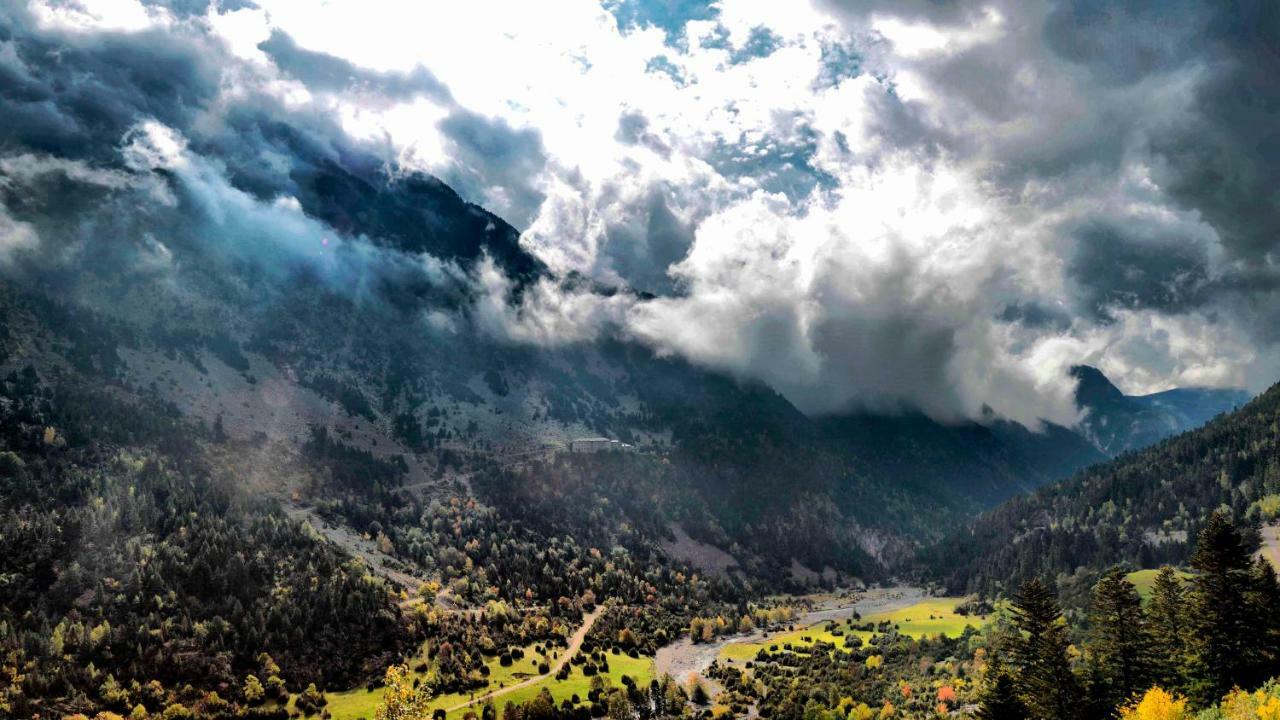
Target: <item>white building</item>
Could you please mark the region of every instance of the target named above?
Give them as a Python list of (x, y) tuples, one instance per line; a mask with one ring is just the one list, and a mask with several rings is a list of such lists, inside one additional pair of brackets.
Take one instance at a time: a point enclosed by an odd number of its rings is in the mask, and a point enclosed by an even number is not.
[(570, 451), (574, 453), (593, 453), (607, 451), (630, 451), (634, 449), (632, 445), (603, 437), (595, 437), (593, 438), (578, 438), (570, 441)]

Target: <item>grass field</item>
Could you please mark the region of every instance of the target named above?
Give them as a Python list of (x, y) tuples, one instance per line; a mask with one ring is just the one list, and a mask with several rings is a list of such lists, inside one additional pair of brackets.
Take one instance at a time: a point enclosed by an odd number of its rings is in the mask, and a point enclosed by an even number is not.
[[(1159, 569), (1145, 569), (1126, 574), (1126, 578), (1134, 585), (1143, 601), (1149, 600), (1152, 594), (1154, 581), (1159, 572)], [(1190, 573), (1182, 570), (1175, 570), (1180, 579), (1185, 580), (1190, 577)]]
[(894, 611), (870, 615), (863, 618), (863, 622), (879, 623), (886, 620), (897, 626), (900, 633), (916, 639), (941, 635), (950, 637), (960, 635), (967, 626), (980, 627), (984, 621), (980, 618), (959, 615), (953, 610), (964, 598), (928, 598), (909, 607)]
[[(571, 665), (572, 671), (569, 677), (562, 682), (550, 677), (532, 685), (495, 698), (492, 702), (500, 710), (506, 702), (524, 702), (538, 694), (543, 687), (548, 688), (557, 702), (577, 694), (584, 702), (589, 690), (590, 679), (582, 674), (581, 666)], [(372, 690), (360, 689), (326, 694), (328, 701), (326, 708), (332, 714), (333, 720), (367, 720), (373, 717), (374, 711), (382, 699), (383, 688)], [(489, 688), (475, 691), (475, 696), (515, 684), (538, 674), (536, 667), (539, 659), (530, 647), (525, 648), (525, 657), (508, 667), (502, 667), (495, 657), (486, 663), (490, 669)], [(621, 678), (626, 675), (642, 686), (648, 684), (653, 676), (652, 659), (647, 657), (632, 658), (622, 654), (608, 654), (609, 671), (606, 675), (614, 685), (621, 685)], [(430, 708), (451, 708), (466, 702), (471, 698), (472, 693), (454, 693), (434, 698)], [(448, 714), (450, 718), (460, 718), (466, 710), (459, 710)], [(479, 714), (479, 704), (474, 709)]]
[[(591, 678), (582, 675), (581, 666), (571, 666), (573, 670), (568, 678), (562, 681), (553, 677), (493, 699), (493, 703), (500, 713), (503, 705), (509, 702), (520, 703), (530, 700), (545, 687), (550, 691), (557, 704), (563, 700), (571, 698), (576, 694), (585, 703), (590, 687)], [(642, 686), (647, 686), (653, 676), (652, 657), (631, 658), (623, 654), (608, 654), (610, 670), (605, 676), (616, 686), (621, 686), (624, 674)], [(449, 708), (467, 700), (467, 696), (445, 696), (432, 703), (432, 708)], [(450, 718), (462, 717), (466, 710), (459, 710), (449, 714)], [(472, 708), (478, 714), (482, 703)]]
[(786, 632), (780, 632), (772, 635), (767, 640), (757, 643), (745, 642), (728, 644), (719, 653), (719, 659), (738, 661), (745, 661), (753, 659), (761, 649), (765, 649), (775, 645), (781, 648), (785, 645), (790, 645), (794, 648), (806, 648), (821, 642), (833, 644), (837, 647), (843, 647), (845, 636), (852, 635), (860, 637), (865, 643), (874, 633), (850, 630), (844, 622), (836, 625), (835, 629), (844, 631), (844, 635), (838, 636), (829, 629), (830, 623), (820, 623), (819, 625)]
[[(778, 633), (760, 643), (733, 643), (722, 648), (719, 657), (726, 660), (743, 661), (753, 659), (760, 650), (775, 645), (781, 647), (787, 643), (796, 648), (809, 647), (819, 642), (832, 643), (838, 648), (843, 647), (846, 636), (853, 635), (860, 637), (864, 643), (875, 633), (866, 631), (854, 630), (854, 626), (869, 622), (875, 624), (887, 621), (895, 625), (902, 634), (913, 638), (930, 637), (938, 635), (955, 636), (963, 632), (966, 626), (980, 627), (983, 619), (958, 615), (953, 610), (963, 598), (929, 598), (899, 610), (867, 615), (856, 623), (849, 621), (826, 621), (802, 629)], [(832, 631), (842, 631), (843, 635), (837, 635)]]

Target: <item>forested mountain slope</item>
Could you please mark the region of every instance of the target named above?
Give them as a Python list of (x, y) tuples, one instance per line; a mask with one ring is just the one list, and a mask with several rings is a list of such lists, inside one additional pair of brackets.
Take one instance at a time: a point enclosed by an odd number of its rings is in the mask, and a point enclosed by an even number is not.
[(1034, 576), (1066, 578), (1079, 571), (1089, 573), (1123, 561), (1140, 568), (1184, 560), (1201, 522), (1215, 509), (1225, 508), (1238, 519), (1256, 522), (1273, 519), (1280, 505), (1280, 384), (1234, 412), (1219, 417), (1202, 427), (1081, 472), (1071, 479), (1005, 503), (922, 555), (928, 571), (951, 591), (998, 591)]

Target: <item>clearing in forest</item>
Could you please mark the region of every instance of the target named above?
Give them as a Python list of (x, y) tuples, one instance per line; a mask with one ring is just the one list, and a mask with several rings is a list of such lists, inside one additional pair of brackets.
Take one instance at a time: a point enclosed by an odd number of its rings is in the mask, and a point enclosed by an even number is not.
[(984, 622), (983, 618), (956, 614), (955, 608), (964, 598), (924, 598), (906, 607), (868, 614), (857, 620), (826, 620), (795, 630), (776, 633), (764, 641), (756, 642), (730, 643), (721, 649), (719, 656), (723, 660), (744, 661), (753, 659), (760, 650), (790, 645), (794, 648), (805, 648), (821, 642), (844, 648), (847, 636), (857, 636), (864, 643), (880, 631), (863, 630), (868, 623), (876, 627), (887, 621), (900, 633), (915, 639), (937, 635), (958, 636), (968, 625), (977, 628)]

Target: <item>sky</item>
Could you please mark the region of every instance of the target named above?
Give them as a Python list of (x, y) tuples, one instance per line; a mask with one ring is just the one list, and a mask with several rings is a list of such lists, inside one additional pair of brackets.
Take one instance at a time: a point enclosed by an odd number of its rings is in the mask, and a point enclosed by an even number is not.
[[(354, 248), (342, 262), (423, 266), (476, 289), (467, 317), (434, 321), (468, 325), (506, 342), (551, 346), (616, 336), (701, 365), (770, 384), (807, 413), (919, 410), (939, 419), (977, 418), (991, 411), (1030, 425), (1042, 419), (1070, 424), (1077, 416), (1067, 369), (1078, 362), (1098, 366), (1130, 394), (1190, 385), (1266, 388), (1280, 376), (1279, 190), (1280, 10), (1268, 2), (1039, 0), (765, 1), (609, 0), (431, 3), (378, 0), (32, 0), (0, 7), (0, 158), (0, 263), (36, 253), (53, 233), (21, 211), (52, 177), (145, 207), (172, 207), (171, 178), (200, 193), (205, 232), (235, 239), (248, 223), (279, 239), (284, 253), (320, 238)], [(379, 159), (391, 173), (427, 172), (520, 229), (520, 243), (549, 269), (529, 292), (518, 292), (496, 263), (460, 268), (430, 257), (397, 257), (337, 233), (301, 210), (282, 180), (300, 142), (284, 147), (267, 128), (283, 126), (334, 154), (354, 147)], [(140, 223), (128, 255), (142, 268), (173, 261), (161, 232)]]

